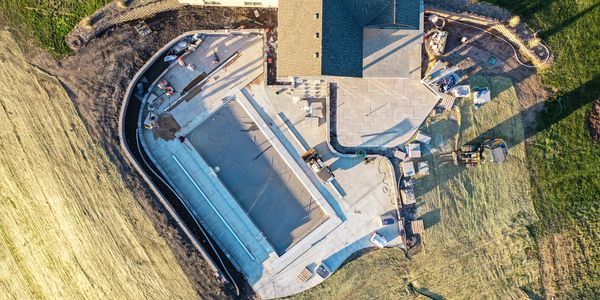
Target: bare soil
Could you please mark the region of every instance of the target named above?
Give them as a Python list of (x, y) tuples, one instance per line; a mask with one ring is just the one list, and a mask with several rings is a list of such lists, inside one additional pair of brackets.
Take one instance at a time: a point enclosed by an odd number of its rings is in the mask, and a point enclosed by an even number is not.
[[(154, 32), (144, 37), (138, 35), (134, 28), (135, 22), (121, 25), (111, 29), (92, 40), (74, 55), (58, 61), (45, 52), (34, 49), (25, 49), (30, 56), (30, 62), (36, 66), (57, 77), (68, 92), (93, 139), (105, 149), (111, 159), (117, 166), (125, 182), (133, 191), (160, 234), (167, 239), (183, 269), (200, 295), (211, 295), (220, 284), (199, 254), (193, 248), (138, 174), (131, 169), (119, 148), (119, 141), (117, 129), (118, 117), (124, 94), (131, 79), (140, 67), (161, 47), (177, 36), (189, 30), (235, 28), (275, 28), (277, 12), (275, 9), (257, 9), (260, 15), (259, 19), (254, 16), (254, 9), (246, 8), (206, 7), (185, 7), (179, 10), (161, 14), (145, 20)], [(231, 288), (225, 287), (225, 291), (231, 292)]]
[[(540, 76), (535, 68), (530, 68), (520, 65), (514, 55), (514, 51), (509, 44), (501, 39), (490, 34), (484, 33), (480, 30), (452, 21), (447, 21), (444, 30), (449, 32), (446, 48), (446, 52), (441, 59), (453, 65), (459, 65), (470, 76), (477, 74), (484, 76), (496, 75), (511, 78), (521, 105), (523, 109), (521, 113), (525, 127), (526, 134), (535, 130), (536, 126), (536, 115), (543, 107), (542, 103), (552, 93), (543, 86)], [(496, 64), (491, 65), (488, 61), (490, 57), (496, 58)], [(467, 37), (469, 41), (466, 45), (460, 41), (462, 37)], [(430, 26), (428, 21), (426, 27)]]
[(596, 99), (598, 100), (595, 100), (593, 105), (590, 111), (588, 119), (588, 126), (592, 139), (596, 141), (596, 142), (600, 142), (600, 99)]
[(574, 236), (572, 232), (564, 231), (561, 232), (542, 236), (538, 241), (538, 248), (541, 268), (544, 293), (548, 299), (555, 298), (569, 298), (569, 294), (575, 289), (582, 285), (581, 280), (574, 274), (589, 272), (590, 259), (587, 255), (587, 251), (591, 251), (580, 239), (580, 237)]
[(152, 129), (155, 137), (160, 138), (167, 140), (172, 140), (176, 138), (175, 133), (181, 129), (181, 127), (170, 113), (166, 112), (168, 113), (164, 113), (158, 118), (156, 127)]

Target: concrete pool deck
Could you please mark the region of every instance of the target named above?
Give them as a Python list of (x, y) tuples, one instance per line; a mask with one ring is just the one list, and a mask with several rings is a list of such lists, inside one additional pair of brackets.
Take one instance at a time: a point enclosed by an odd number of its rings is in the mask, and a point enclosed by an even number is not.
[[(324, 280), (316, 274), (303, 283), (296, 276), (307, 266), (316, 266), (322, 261), (334, 272), (353, 254), (362, 249), (375, 247), (368, 239), (375, 232), (382, 235), (389, 241), (388, 247), (402, 246), (398, 224), (382, 226), (380, 222), (380, 216), (394, 214), (396, 207), (395, 201), (397, 196), (394, 189), (393, 173), (387, 160), (379, 157), (374, 163), (366, 165), (361, 158), (340, 156), (330, 150), (326, 143), (327, 127), (325, 123), (317, 126), (305, 118), (306, 113), (292, 102), (292, 95), (286, 92), (277, 94), (281, 87), (273, 86), (264, 87), (253, 85), (247, 91), (260, 107), (265, 119), (273, 123), (272, 128), (276, 128), (284, 136), (285, 146), (297, 158), (304, 149), (294, 141), (294, 135), (298, 135), (305, 147), (314, 147), (321, 155), (325, 163), (331, 167), (336, 177), (336, 182), (344, 193), (343, 197), (336, 196), (335, 200), (344, 217), (344, 222), (331, 231), (275, 276), (264, 277), (254, 287), (259, 295), (273, 295), (279, 297), (295, 294), (318, 284)], [(322, 185), (330, 195), (336, 195), (332, 185)]]
[(416, 132), (438, 101), (437, 97), (416, 79), (385, 79), (379, 78), (375, 79), (359, 78), (334, 78), (330, 80), (338, 83), (337, 95), (337, 131), (340, 144), (347, 147), (394, 147), (402, 144), (409, 140)]
[[(218, 31), (213, 38), (208, 32), (204, 42), (218, 48), (221, 53), (240, 52), (239, 58), (223, 68), (213, 64), (203, 65), (201, 61), (210, 52), (210, 48), (201, 48), (186, 58), (197, 63), (204, 72), (211, 74), (200, 92), (185, 101), (177, 102), (178, 95), (174, 95), (153, 109), (158, 115), (170, 106), (170, 113), (181, 127), (174, 135), (187, 138), (161, 139), (150, 130), (140, 128), (140, 143), (165, 179), (181, 197), (187, 207), (238, 269), (245, 275), (248, 282), (260, 298), (273, 298), (293, 295), (319, 284), (324, 279), (315, 274), (305, 281), (298, 280), (298, 275), (306, 268), (313, 268), (324, 262), (333, 272), (356, 251), (375, 246), (368, 240), (375, 231), (390, 241), (389, 246), (401, 245), (398, 224), (383, 226), (379, 217), (395, 212), (397, 198), (391, 165), (386, 159), (381, 158), (370, 164), (364, 164), (361, 158), (341, 156), (327, 148), (327, 122), (316, 124), (307, 122), (304, 111), (300, 110), (287, 94), (275, 95), (275, 88), (249, 84), (263, 75), (264, 41), (260, 33), (237, 33), (228, 35)], [(315, 147), (335, 173), (335, 183), (343, 193), (338, 195), (333, 185), (323, 183), (301, 158), (302, 148), (293, 142), (292, 131), (296, 131), (309, 147)], [(273, 189), (266, 181), (257, 179), (250, 172), (243, 182), (259, 184), (248, 191), (235, 184), (240, 177), (235, 171), (256, 157), (266, 158), (256, 170), (263, 177), (277, 177), (296, 191), (275, 188), (265, 199), (261, 191)], [(175, 65), (164, 74), (178, 91), (197, 75), (187, 76), (190, 71)], [(275, 209), (278, 214), (262, 211), (270, 208), (269, 202), (283, 194), (298, 201), (300, 209), (288, 210), (290, 203)], [(228, 157), (235, 154), (234, 147), (246, 152), (240, 159)], [(317, 221), (309, 220), (299, 232), (294, 231), (304, 218), (313, 218)], [(143, 105), (143, 117), (148, 114), (149, 93)], [(290, 217), (282, 222), (279, 210), (290, 213), (294, 220)], [(229, 118), (233, 118), (220, 134), (219, 127)], [(284, 114), (292, 124), (286, 124), (280, 114)], [(289, 167), (288, 173), (283, 174), (276, 171)], [(204, 130), (208, 130), (210, 134), (202, 137)], [(244, 134), (249, 141), (240, 141)], [(312, 203), (319, 205), (319, 210), (314, 209)], [(211, 125), (212, 119), (221, 119)], [(265, 203), (254, 203), (267, 199)]]
[(271, 243), (279, 256), (329, 218), (306, 189), (248, 115), (236, 100), (227, 103), (189, 133), (186, 137), (194, 147), (213, 168), (219, 168), (217, 175), (225, 184), (251, 218)]

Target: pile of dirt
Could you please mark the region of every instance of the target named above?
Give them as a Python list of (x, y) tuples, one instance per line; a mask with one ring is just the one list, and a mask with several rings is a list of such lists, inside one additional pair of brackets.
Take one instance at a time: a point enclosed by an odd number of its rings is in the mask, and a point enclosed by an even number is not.
[(152, 129), (153, 133), (156, 138), (161, 138), (167, 140), (171, 140), (175, 139), (175, 133), (181, 129), (181, 127), (170, 113), (164, 113), (160, 115), (157, 121), (157, 126)]
[[(177, 36), (188, 31), (204, 29), (243, 28), (276, 28), (277, 10), (273, 9), (187, 6), (178, 10), (160, 14), (145, 20), (153, 32), (145, 36), (137, 35), (134, 26), (136, 21), (112, 28), (90, 41), (74, 55), (57, 61), (49, 54), (41, 50), (29, 48), (24, 50), (30, 57), (30, 63), (53, 75), (57, 76), (70, 96), (93, 139), (101, 146), (116, 165), (127, 184), (152, 220), (156, 229), (167, 239), (182, 267), (200, 295), (214, 295), (220, 284), (199, 254), (195, 251), (177, 225), (170, 217), (143, 180), (129, 165), (120, 150), (117, 126), (119, 113), (123, 97), (130, 81), (139, 68), (160, 48)], [(258, 11), (260, 18), (255, 17), (254, 10)], [(225, 288), (225, 292), (231, 292), (231, 289)], [(22, 42), (23, 48), (28, 43)]]
[(595, 142), (600, 142), (600, 98), (596, 100), (595, 100), (593, 105), (590, 111), (588, 119), (588, 127), (590, 131), (590, 134), (593, 140), (597, 141)]

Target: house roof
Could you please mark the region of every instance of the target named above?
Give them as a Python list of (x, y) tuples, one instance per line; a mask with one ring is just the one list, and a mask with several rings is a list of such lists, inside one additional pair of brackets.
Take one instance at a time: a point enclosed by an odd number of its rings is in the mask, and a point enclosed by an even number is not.
[(363, 76), (363, 28), (375, 25), (401, 25), (405, 29), (420, 29), (420, 18), (422, 11), (421, 0), (323, 0), (323, 54), (322, 71), (324, 75), (359, 77)]
[[(277, 72), (278, 77), (293, 76), (314, 76), (325, 75), (359, 77), (363, 76), (363, 28), (375, 25), (393, 25), (397, 28), (418, 32), (422, 31), (421, 20), (423, 9), (422, 0), (280, 0), (278, 12), (278, 27)], [(387, 74), (381, 72), (387, 61), (383, 61), (367, 73), (389, 75), (398, 78), (398, 74)], [(401, 51), (389, 58), (398, 60), (405, 54)], [(381, 34), (392, 35), (387, 30)], [(412, 32), (409, 41), (415, 36)], [(420, 62), (420, 55), (416, 60)], [(315, 18), (318, 13), (320, 18)], [(319, 53), (317, 58), (314, 53)], [(404, 60), (410, 59), (405, 56)]]
[(415, 29), (383, 28), (377, 27), (365, 27), (363, 31), (363, 56), (362, 75), (366, 78), (374, 77), (387, 78), (407, 78), (420, 79), (421, 48), (423, 37), (422, 31)]
[(278, 11), (278, 38), (277, 61), (277, 74), (279, 77), (292, 76), (317, 76), (321, 75), (321, 66), (322, 52), (321, 48), (322, 36), (322, 4), (323, 0), (280, 0)]

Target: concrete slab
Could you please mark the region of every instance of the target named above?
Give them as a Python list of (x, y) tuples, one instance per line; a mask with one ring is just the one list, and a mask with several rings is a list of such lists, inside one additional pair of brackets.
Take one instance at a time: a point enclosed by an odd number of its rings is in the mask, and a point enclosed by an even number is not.
[[(250, 282), (258, 281), (263, 272), (262, 263), (275, 253), (253, 222), (240, 207), (224, 185), (216, 178), (214, 173), (199, 154), (188, 144), (177, 141), (166, 141), (159, 139), (155, 139), (151, 132), (146, 129), (143, 141), (151, 159), (153, 159), (161, 172), (182, 198), (187, 206), (207, 229), (220, 247), (229, 255), (238, 269), (243, 270)], [(228, 217), (235, 214), (235, 218)]]
[(216, 112), (208, 119), (189, 133), (187, 138), (193, 146), (210, 165), (220, 170), (215, 174), (222, 180), (254, 222), (262, 231), (280, 256), (329, 218), (315, 201), (258, 128), (256, 124), (249, 118), (237, 101), (231, 101)]
[[(196, 70), (192, 71), (175, 63), (171, 66), (161, 79), (165, 79), (175, 88), (175, 93), (170, 97), (162, 95), (163, 103), (154, 109), (155, 113), (159, 114), (168, 110), (175, 120), (181, 126), (177, 135), (184, 135), (197, 126), (201, 121), (228, 101), (227, 97), (233, 95), (237, 90), (253, 81), (263, 73), (263, 49), (264, 43), (262, 35), (258, 33), (239, 33), (229, 34), (221, 33), (205, 35), (203, 42), (199, 47), (184, 58), (185, 63), (196, 65)], [(186, 101), (182, 96), (183, 91), (191, 82), (203, 74), (210, 74), (198, 94)], [(215, 51), (223, 63), (228, 57), (236, 57), (225, 66), (213, 63)]]
[[(379, 216), (395, 211), (396, 197), (391, 166), (385, 159), (379, 159), (367, 165), (359, 158), (340, 156), (330, 150), (325, 141), (328, 133), (326, 120), (319, 121), (307, 120), (306, 113), (292, 99), (292, 93), (274, 93), (282, 87), (252, 86), (252, 89), (243, 88), (262, 74), (263, 59), (262, 40), (250, 35), (244, 37), (222, 35), (207, 38), (207, 48), (203, 50), (205, 59), (210, 58), (210, 47), (241, 51), (244, 58), (216, 71), (219, 66), (203, 65), (201, 51), (189, 59), (211, 71), (213, 75), (198, 94), (184, 102), (177, 102), (176, 95), (153, 108), (159, 113), (168, 107), (182, 128), (177, 135), (187, 135), (186, 141), (157, 139), (150, 130), (143, 130), (142, 141), (148, 154), (191, 211), (241, 272), (243, 272), (259, 297), (267, 299), (292, 295), (319, 284), (323, 279), (316, 275), (305, 282), (298, 280), (298, 275), (307, 267), (325, 262), (334, 271), (351, 255), (360, 249), (373, 246), (367, 239), (376, 231), (391, 241), (399, 237), (399, 227), (382, 227)], [(361, 81), (358, 86), (348, 85), (347, 98), (359, 94), (373, 100), (366, 103), (358, 101), (344, 113), (354, 122), (352, 129), (365, 135), (387, 124), (379, 119), (395, 118), (398, 113), (389, 114), (387, 107), (399, 106), (388, 99), (396, 95), (393, 87), (413, 89), (409, 83), (392, 82), (388, 85), (373, 81)], [(255, 208), (260, 216), (278, 222), (272, 207), (258, 203), (263, 199), (276, 199), (270, 196), (262, 197), (273, 191), (288, 192), (302, 201), (310, 201), (301, 205), (301, 210), (289, 210), (287, 205), (277, 210), (277, 214), (288, 213), (310, 224), (313, 211), (312, 201), (317, 204), (328, 218), (320, 225), (310, 225), (306, 235), (290, 244), (284, 251), (275, 251), (270, 236), (271, 227), (277, 229), (281, 223), (260, 224), (253, 215)], [(300, 156), (309, 147), (315, 147), (336, 175), (335, 185), (323, 183), (303, 161)], [(308, 192), (297, 195), (280, 187), (271, 186), (269, 180), (281, 180), (284, 186), (288, 179), (281, 162), (275, 158), (280, 158)], [(247, 124), (231, 116), (218, 116), (220, 109), (240, 104), (248, 118)], [(184, 69), (167, 73), (177, 91), (188, 85), (193, 76), (189, 74), (179, 77), (177, 73), (190, 72)], [(365, 123), (351, 119), (356, 114), (363, 114), (378, 105), (386, 105), (386, 110), (374, 113), (369, 122)], [(313, 107), (322, 107), (324, 116), (330, 115), (324, 98), (313, 98), (308, 101), (323, 101)], [(197, 132), (194, 128), (212, 118), (222, 120)], [(245, 167), (230, 156), (245, 151), (242, 161), (248, 163)], [(236, 170), (252, 171), (259, 174), (250, 174), (242, 180)], [(235, 186), (236, 182), (259, 184), (246, 191), (244, 185)], [(252, 170), (256, 156), (266, 165)], [(320, 97), (322, 89), (317, 92), (307, 85), (311, 93)], [(194, 137), (207, 128), (210, 135)], [(296, 230), (291, 226), (283, 225), (284, 230)], [(245, 134), (251, 142), (240, 140)]]
[[(399, 230), (397, 226), (381, 227), (380, 215), (395, 213), (395, 207), (393, 199), (392, 174), (383, 158), (366, 166), (360, 158), (341, 157), (330, 151), (326, 143), (327, 127), (325, 123), (315, 127), (306, 123), (305, 112), (297, 107), (292, 100), (292, 93), (283, 92), (277, 93), (281, 87), (264, 87), (252, 86), (251, 92), (257, 102), (274, 123), (274, 128), (278, 128), (287, 140), (292, 142), (285, 144), (291, 154), (299, 156), (306, 148), (313, 147), (319, 152), (324, 160), (333, 170), (338, 184), (343, 191), (344, 197), (337, 196), (336, 200), (347, 219), (328, 233), (321, 240), (307, 248), (303, 249), (304, 253), (288, 263), (285, 267), (279, 267), (277, 274), (258, 283), (254, 287), (258, 294), (279, 297), (296, 293), (318, 284), (324, 279), (314, 276), (304, 283), (296, 278), (306, 266), (319, 264), (324, 262), (334, 271), (354, 253), (358, 250), (373, 246), (368, 240), (373, 231), (382, 232), (389, 241), (398, 240)], [(336, 193), (332, 185), (324, 186), (332, 195)]]
[(337, 102), (337, 132), (339, 141), (343, 146), (352, 147), (393, 147), (403, 144), (411, 138), (439, 100), (432, 93), (417, 80), (409, 79), (378, 79), (356, 78), (332, 78), (331, 80), (338, 83)]

